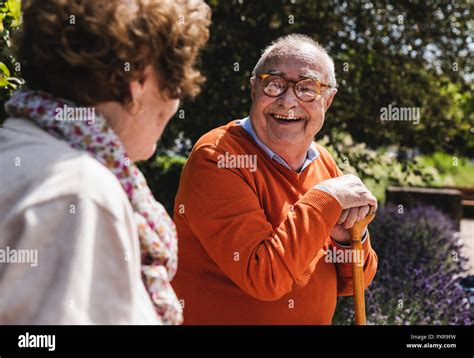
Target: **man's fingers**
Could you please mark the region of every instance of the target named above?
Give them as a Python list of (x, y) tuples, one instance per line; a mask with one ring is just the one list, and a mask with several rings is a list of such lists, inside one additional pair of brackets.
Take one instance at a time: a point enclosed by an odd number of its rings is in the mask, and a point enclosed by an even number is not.
[(363, 196), (362, 195), (361, 201), (358, 206), (360, 207), (367, 206), (373, 206), (377, 207), (377, 200), (373, 194), (367, 191)]
[(349, 209), (344, 209), (341, 214), (339, 220), (338, 218), (337, 224), (343, 224), (346, 219), (349, 212)]
[(377, 199), (369, 192), (368, 191), (367, 201), (368, 201), (367, 205), (377, 206)]
[(349, 212), (346, 220), (344, 224), (344, 228), (346, 229), (350, 229), (353, 226), (357, 219), (358, 211), (358, 207), (349, 209)]
[(354, 200), (354, 203), (352, 207), (362, 207), (370, 205), (373, 206), (377, 206), (377, 199), (370, 192), (366, 190), (359, 194), (359, 197)]
[(349, 229), (357, 222), (362, 220), (366, 217), (370, 210), (370, 206), (366, 204), (366, 206), (350, 208), (343, 211), (338, 221), (338, 223), (343, 223), (343, 225), (345, 229)]
[(358, 211), (357, 221), (360, 221), (364, 219), (369, 212), (370, 208), (370, 206), (362, 206), (364, 207), (360, 207)]

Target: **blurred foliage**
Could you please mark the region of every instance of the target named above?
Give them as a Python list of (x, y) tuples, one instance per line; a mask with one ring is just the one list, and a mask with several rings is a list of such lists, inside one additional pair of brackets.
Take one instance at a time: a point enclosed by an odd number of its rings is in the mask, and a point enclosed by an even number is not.
[(437, 152), (432, 155), (420, 157), (420, 161), (422, 166), (435, 168), (439, 173), (439, 179), (434, 181), (431, 185), (438, 186), (449, 186), (470, 187), (474, 188), (474, 163), (469, 161), (469, 159), (465, 157), (457, 157), (441, 152)]
[(324, 146), (332, 155), (340, 169), (346, 174), (354, 174), (359, 176), (381, 203), (385, 200), (385, 191), (388, 186), (423, 186), (444, 187), (449, 186), (474, 187), (474, 163), (466, 157), (459, 157), (440, 152), (436, 152), (429, 155), (419, 155), (401, 156), (405, 152), (396, 146), (395, 151), (381, 147), (376, 150), (371, 149), (364, 143), (355, 143), (350, 134), (342, 132), (334, 132), (323, 137), (318, 143)]
[(354, 174), (360, 177), (376, 197), (380, 201), (384, 201), (386, 188), (391, 185), (402, 186), (418, 186), (431, 185), (435, 182), (440, 182), (438, 170), (427, 163), (423, 163), (419, 158), (398, 158), (397, 154), (380, 149), (377, 151), (371, 149), (364, 143), (355, 143), (350, 134), (341, 132), (334, 132), (325, 136), (318, 142), (326, 148), (331, 154), (335, 160), (339, 168), (346, 174)]
[(178, 156), (159, 155), (148, 161), (139, 163), (138, 166), (146, 178), (148, 185), (155, 197), (166, 209), (171, 216), (172, 214), (174, 202), (178, 187), (180, 175), (187, 157)]
[[(234, 119), (246, 116), (250, 107), (249, 78), (263, 48), (279, 36), (294, 32), (308, 34), (325, 46), (335, 61), (339, 87), (339, 91), (328, 113), (323, 135), (335, 131), (348, 131), (356, 142), (364, 142), (373, 148), (393, 144), (419, 148), (425, 153), (440, 151), (469, 156), (474, 154), (472, 100), (472, 23), (472, 3), (465, 1), (417, 1), (403, 2), (383, 0), (345, 1), (290, 0), (232, 1), (212, 0), (213, 19), (210, 43), (204, 50), (200, 66), (208, 80), (201, 95), (193, 102), (183, 102), (184, 119), (176, 116), (165, 133), (161, 146), (167, 147), (180, 131), (194, 142), (208, 130)], [(418, 125), (408, 122), (380, 121), (380, 110), (390, 104), (401, 107), (421, 107), (421, 119)]]
[(14, 90), (23, 84), (20, 73), (20, 69), (11, 52), (10, 36), (12, 31), (21, 25), (21, 0), (8, 0), (6, 1), (0, 0), (0, 124), (5, 120), (6, 114), (4, 110), (3, 103), (10, 97), (12, 90)]

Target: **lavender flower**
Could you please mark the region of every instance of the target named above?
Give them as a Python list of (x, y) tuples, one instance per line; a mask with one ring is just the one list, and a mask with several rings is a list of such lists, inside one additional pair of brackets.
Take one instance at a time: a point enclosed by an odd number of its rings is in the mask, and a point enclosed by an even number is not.
[[(466, 274), (467, 259), (461, 256), (461, 244), (455, 232), (452, 221), (435, 208), (421, 206), (406, 210), (400, 215), (394, 205), (388, 205), (379, 209), (376, 218), (370, 227), (372, 244), (378, 255), (379, 267), (373, 282), (366, 292), (366, 308), (368, 324), (411, 325), (415, 324), (438, 325), (442, 324), (455, 325), (472, 325), (471, 308), (466, 294), (459, 283), (462, 276)], [(344, 297), (339, 299), (337, 311), (333, 320), (333, 324), (354, 324), (353, 297)], [(454, 260), (453, 253), (457, 253)]]

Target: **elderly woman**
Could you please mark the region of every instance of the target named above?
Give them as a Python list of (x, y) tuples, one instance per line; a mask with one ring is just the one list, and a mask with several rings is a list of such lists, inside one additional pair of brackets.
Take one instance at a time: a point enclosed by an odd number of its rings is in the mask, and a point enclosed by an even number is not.
[(23, 3), (23, 28), (17, 39), (16, 46), (27, 88), (14, 94), (5, 106), (10, 116), (0, 133), (0, 324), (180, 324), (182, 319), (181, 306), (170, 285), (177, 266), (177, 239), (174, 225), (161, 204), (155, 201), (143, 176), (132, 162), (150, 158), (167, 123), (177, 110), (180, 96), (196, 96), (203, 78), (193, 66), (200, 48), (207, 42), (210, 19), (210, 8), (200, 0), (177, 2), (170, 0), (75, 0), (30, 0)]

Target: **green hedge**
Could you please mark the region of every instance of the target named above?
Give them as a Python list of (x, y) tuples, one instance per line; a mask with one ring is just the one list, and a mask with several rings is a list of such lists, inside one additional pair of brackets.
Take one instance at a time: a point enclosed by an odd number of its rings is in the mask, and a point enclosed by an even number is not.
[(11, 42), (11, 33), (21, 25), (21, 0), (10, 0), (6, 1), (0, 1), (0, 126), (6, 118), (3, 103), (10, 98), (12, 91), (16, 89), (23, 84), (20, 73), (21, 68), (12, 55)]
[(146, 178), (148, 184), (156, 199), (164, 205), (170, 215), (172, 215), (173, 206), (178, 187), (180, 175), (187, 157), (179, 156), (174, 156), (158, 155), (148, 161), (139, 163), (138, 166)]

